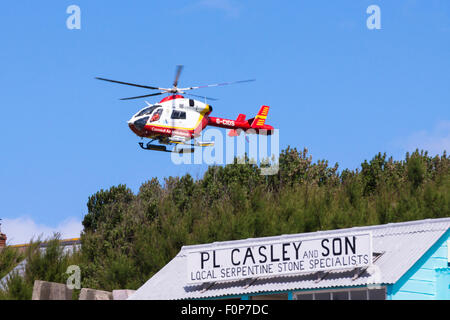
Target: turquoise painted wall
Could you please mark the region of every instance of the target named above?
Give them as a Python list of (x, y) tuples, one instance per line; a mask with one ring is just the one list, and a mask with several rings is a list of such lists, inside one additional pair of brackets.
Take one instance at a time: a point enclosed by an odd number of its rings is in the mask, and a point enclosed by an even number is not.
[(404, 276), (395, 284), (388, 287), (388, 299), (397, 300), (437, 300), (450, 299), (449, 293), (450, 291), (450, 269), (448, 265), (448, 243), (450, 232), (448, 230)]
[(450, 300), (450, 268), (445, 268), (441, 269), (437, 269), (436, 271), (437, 275), (437, 299), (442, 300)]

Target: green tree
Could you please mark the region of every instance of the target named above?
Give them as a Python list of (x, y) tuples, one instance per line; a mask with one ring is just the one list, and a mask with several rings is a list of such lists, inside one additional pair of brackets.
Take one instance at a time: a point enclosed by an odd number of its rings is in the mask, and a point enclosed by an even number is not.
[(289, 147), (280, 153), (278, 174), (271, 176), (261, 176), (259, 167), (244, 157), (224, 166), (210, 166), (201, 178), (196, 180), (188, 174), (183, 176), (166, 178), (162, 187), (156, 178), (143, 183), (136, 196), (122, 184), (89, 197), (88, 212), (83, 222), (84, 228), (80, 262), (83, 286), (93, 288), (107, 290), (122, 288), (136, 289), (168, 263), (179, 251), (183, 245), (315, 231), (420, 219), (450, 216), (450, 162), (445, 152), (442, 156), (431, 157), (425, 152), (415, 152), (398, 161), (381, 153), (376, 154), (370, 161), (364, 161), (357, 170), (345, 169), (338, 173), (338, 165), (330, 166), (326, 160), (313, 161), (307, 150), (300, 151)]
[(131, 190), (124, 185), (118, 185), (117, 187), (113, 186), (108, 190), (101, 190), (89, 198), (87, 205), (88, 209), (88, 212), (85, 216), (82, 222), (85, 231), (96, 231), (102, 224), (107, 223), (111, 229), (118, 223), (120, 222), (124, 211), (129, 204), (133, 200), (134, 196)]

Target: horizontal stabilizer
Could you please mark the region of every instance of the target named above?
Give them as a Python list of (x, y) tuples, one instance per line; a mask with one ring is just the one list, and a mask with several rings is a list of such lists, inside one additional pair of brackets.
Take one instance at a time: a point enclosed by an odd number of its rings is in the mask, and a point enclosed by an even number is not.
[(172, 143), (184, 143), (186, 139), (186, 138), (182, 136), (178, 136), (174, 135), (170, 137), (169, 142)]
[(228, 136), (233, 137), (239, 136), (239, 134), (237, 130), (235, 129), (230, 129), (228, 133)]
[(196, 141), (195, 144), (197, 146), (203, 147), (214, 146), (214, 141)]

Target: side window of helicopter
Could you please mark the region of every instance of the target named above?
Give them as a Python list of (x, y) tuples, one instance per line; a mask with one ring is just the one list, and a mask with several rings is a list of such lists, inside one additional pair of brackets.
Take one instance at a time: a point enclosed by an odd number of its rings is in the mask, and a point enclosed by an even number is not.
[(160, 118), (163, 110), (164, 109), (160, 108), (156, 110), (152, 116), (150, 122), (158, 121)]
[(186, 112), (184, 111), (179, 111), (175, 110), (172, 112), (171, 119), (186, 119)]

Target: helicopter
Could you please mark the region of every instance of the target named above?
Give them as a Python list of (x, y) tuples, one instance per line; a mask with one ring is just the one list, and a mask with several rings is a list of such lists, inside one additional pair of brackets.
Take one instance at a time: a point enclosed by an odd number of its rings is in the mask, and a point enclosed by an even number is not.
[[(215, 142), (207, 141), (201, 141), (197, 139), (205, 128), (209, 126), (231, 129), (228, 133), (229, 136), (239, 136), (241, 132), (248, 134), (260, 134), (269, 135), (273, 134), (273, 127), (265, 123), (270, 107), (263, 104), (255, 117), (247, 120), (245, 114), (239, 114), (235, 120), (210, 116), (213, 109), (211, 105), (206, 103), (206, 100), (218, 100), (213, 98), (186, 93), (191, 90), (210, 87), (214, 87), (254, 81), (255, 79), (180, 88), (178, 82), (183, 66), (179, 64), (176, 68), (174, 83), (171, 88), (167, 88), (144, 85), (96, 77), (96, 79), (109, 82), (159, 91), (155, 93), (119, 99), (123, 101), (167, 94), (159, 103), (153, 104), (145, 101), (147, 105), (132, 116), (128, 123), (129, 127), (138, 137), (151, 139), (148, 143), (139, 142), (141, 149), (166, 152), (189, 153), (194, 152), (194, 147), (206, 147), (213, 146)], [(184, 95), (205, 99), (205, 102), (184, 97)], [(190, 146), (188, 148), (177, 148), (178, 145)], [(167, 145), (174, 145), (172, 150), (168, 149)]]

